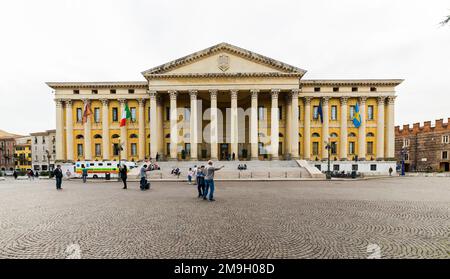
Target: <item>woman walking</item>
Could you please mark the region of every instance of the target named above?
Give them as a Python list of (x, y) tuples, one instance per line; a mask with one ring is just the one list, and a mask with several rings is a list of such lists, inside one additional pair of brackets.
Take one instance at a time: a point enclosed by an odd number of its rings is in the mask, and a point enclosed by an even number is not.
[(124, 185), (123, 189), (127, 189), (127, 167), (124, 163), (119, 169), (120, 177)]

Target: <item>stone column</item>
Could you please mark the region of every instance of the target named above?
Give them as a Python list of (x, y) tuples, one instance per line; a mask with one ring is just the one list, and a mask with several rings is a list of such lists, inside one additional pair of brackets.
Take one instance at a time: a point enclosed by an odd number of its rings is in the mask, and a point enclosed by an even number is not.
[(231, 134), (230, 132), (231, 138), (231, 155), (235, 154), (235, 155), (237, 159), (239, 154), (238, 151), (238, 109), (237, 102), (238, 94), (238, 90), (231, 90)]
[(178, 158), (178, 128), (177, 121), (178, 123), (177, 104), (177, 100), (178, 92), (176, 91), (169, 91), (170, 97), (170, 137), (170, 143), (171, 141), (170, 148), (170, 159), (173, 160), (177, 160)]
[(384, 118), (385, 110), (385, 97), (380, 96), (379, 98), (378, 96), (378, 103), (377, 124), (377, 160), (384, 160), (385, 155), (384, 154), (384, 150), (385, 132), (384, 134), (385, 126), (385, 116)]
[(386, 133), (387, 139), (386, 137), (387, 142), (386, 143), (387, 151), (385, 156), (389, 159), (394, 159), (395, 157), (395, 102), (396, 96), (389, 96), (388, 99), (388, 109)]
[(218, 121), (217, 101), (217, 97), (218, 91), (216, 90), (210, 90), (211, 105), (210, 109), (211, 111), (211, 115), (210, 120), (211, 118), (210, 128), (211, 126), (210, 134), (211, 138), (210, 139), (211, 159), (214, 160), (218, 160), (218, 128), (219, 130)]
[(347, 160), (348, 154), (348, 142), (347, 144), (348, 138), (348, 112), (347, 114), (348, 108), (347, 104), (348, 100), (348, 97), (341, 97), (340, 102), (341, 100), (341, 108), (340, 127), (341, 125), (340, 134), (340, 160), (345, 161)]
[(291, 119), (292, 117), (291, 124), (291, 132), (290, 136), (291, 146), (291, 154), (293, 159), (299, 159), (299, 126), (299, 107), (298, 103), (299, 91), (298, 89), (294, 89), (291, 93), (291, 104), (292, 108)]
[(145, 99), (141, 98), (142, 99), (138, 99), (139, 107), (139, 142), (138, 149), (139, 161), (144, 161), (145, 159), (145, 144), (146, 140), (145, 129)]
[(251, 117), (250, 122), (251, 120), (250, 131), (251, 155), (251, 160), (258, 160), (259, 156), (258, 151), (259, 136), (258, 138), (259, 133), (258, 126), (258, 96), (260, 91), (255, 89), (256, 90), (251, 90)]
[(109, 108), (108, 103), (109, 105), (109, 100), (107, 99), (102, 99), (102, 135), (103, 155), (103, 160), (111, 160), (110, 155), (110, 150), (111, 146), (110, 145), (109, 124)]
[(72, 162), (74, 162), (74, 155), (73, 148), (74, 144), (73, 133), (73, 113), (72, 100), (66, 100), (65, 102), (66, 116), (66, 157), (67, 161)]
[(64, 127), (63, 104), (63, 100), (59, 99), (55, 99), (56, 107), (56, 136), (55, 134), (56, 141), (55, 145), (56, 151), (56, 160), (57, 162), (61, 162), (65, 160), (64, 151)]
[(284, 152), (285, 158), (287, 158), (291, 156), (292, 150), (292, 144), (291, 140), (292, 136), (292, 98), (290, 94), (286, 94), (285, 96), (284, 94), (286, 107), (285, 128), (285, 133), (284, 137), (285, 141)]
[(279, 158), (279, 154), (278, 156), (279, 150), (279, 116), (278, 99), (280, 91), (281, 90), (275, 89), (274, 88), (271, 92), (272, 99), (271, 112), (271, 150), (272, 160), (278, 160)]
[(325, 97), (323, 98), (322, 99), (322, 112), (323, 116), (322, 131), (322, 144), (321, 142), (322, 150), (322, 160), (328, 159), (328, 151), (327, 151), (325, 142), (329, 143), (329, 97)]
[(157, 92), (155, 91), (149, 91), (150, 101), (150, 157), (155, 160), (158, 150), (158, 145), (159, 141), (158, 138), (163, 136), (158, 133), (158, 129), (157, 108)]
[[(120, 144), (122, 145), (122, 149), (123, 149), (120, 153), (120, 159), (123, 160), (127, 160), (128, 152), (127, 153), (128, 147), (128, 142), (127, 127), (126, 125), (122, 127), (120, 127)], [(119, 99), (120, 105), (120, 118), (125, 109), (126, 99)]]
[(304, 136), (303, 134), (304, 142), (304, 159), (306, 160), (310, 160), (311, 156), (311, 97), (305, 97), (305, 107), (304, 112), (305, 116), (304, 117)]
[(361, 118), (361, 125), (359, 128), (358, 147), (359, 145), (358, 152), (358, 160), (364, 161), (366, 158), (366, 102), (367, 98), (365, 97), (360, 97), (360, 101), (359, 110)]
[(191, 108), (190, 115), (190, 132), (191, 154), (191, 160), (197, 160), (198, 158), (198, 112), (197, 101), (198, 91), (196, 90), (191, 90), (190, 93)]
[(160, 94), (156, 96), (156, 104), (157, 110), (156, 108), (157, 122), (157, 132), (158, 138), (157, 143), (158, 149), (157, 147), (157, 152), (160, 156), (160, 159), (162, 155), (163, 157), (165, 147), (164, 146), (164, 140), (165, 138), (163, 120), (164, 122), (163, 96)]

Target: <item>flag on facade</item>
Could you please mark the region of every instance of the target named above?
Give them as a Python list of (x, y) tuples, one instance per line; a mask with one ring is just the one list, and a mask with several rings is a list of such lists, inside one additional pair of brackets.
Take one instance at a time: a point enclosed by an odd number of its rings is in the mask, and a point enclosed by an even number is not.
[(320, 118), (322, 124), (324, 120), (323, 117), (322, 101), (320, 101), (318, 109), (318, 115)]
[(125, 104), (125, 107), (123, 111), (122, 110), (122, 115), (120, 123), (120, 127), (126, 126), (127, 119), (131, 119), (132, 115), (131, 116), (131, 112), (128, 106), (128, 104)]
[(361, 126), (362, 120), (359, 110), (359, 107), (358, 102), (355, 107), (354, 116), (353, 118), (353, 122), (355, 127), (358, 128)]
[(85, 104), (85, 106), (83, 116), (82, 122), (84, 125), (87, 121), (89, 116), (93, 114), (92, 113), (91, 107), (89, 102)]

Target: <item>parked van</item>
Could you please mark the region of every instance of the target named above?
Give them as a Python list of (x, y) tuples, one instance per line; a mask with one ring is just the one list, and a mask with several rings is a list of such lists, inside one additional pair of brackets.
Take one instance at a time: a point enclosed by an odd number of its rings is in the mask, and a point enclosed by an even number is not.
[[(74, 174), (75, 172), (77, 177), (81, 177), (82, 173), (83, 165), (87, 168), (88, 172), (88, 178), (98, 179), (99, 178), (106, 178), (107, 174), (112, 178), (118, 178), (119, 174), (119, 162), (115, 161), (81, 161), (75, 163), (74, 170)], [(131, 169), (138, 167), (137, 166), (136, 162), (121, 161), (120, 164), (125, 164), (130, 172)]]

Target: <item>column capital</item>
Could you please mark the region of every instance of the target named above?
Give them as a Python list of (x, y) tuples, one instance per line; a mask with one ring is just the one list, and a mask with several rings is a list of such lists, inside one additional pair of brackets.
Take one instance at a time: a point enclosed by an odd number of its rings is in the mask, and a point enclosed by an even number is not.
[(250, 89), (251, 95), (251, 96), (254, 100), (254, 98), (258, 98), (258, 96), (260, 92), (260, 90), (258, 89), (252, 89), (251, 91)]
[(365, 104), (367, 100), (367, 97), (363, 96), (358, 98), (360, 99), (359, 100), (361, 104)]
[(218, 90), (216, 89), (213, 89), (209, 90), (211, 100), (217, 100)]
[(276, 99), (279, 97), (279, 93), (282, 91), (279, 89), (271, 89), (271, 93), (272, 99)]
[(388, 96), (387, 99), (388, 99), (388, 103), (391, 105), (395, 104), (395, 99), (396, 101), (397, 96)]
[(100, 101), (101, 101), (103, 106), (107, 106), (109, 103), (109, 99), (100, 99)]
[(150, 98), (156, 98), (158, 94), (157, 95), (157, 91), (153, 90), (148, 90), (147, 93), (149, 94)]
[(238, 94), (239, 90), (232, 90), (230, 91), (231, 93), (231, 98), (233, 99), (237, 99)]
[(145, 105), (146, 99), (144, 98), (139, 98), (138, 100), (137, 98), (140, 107), (144, 107)]
[(196, 100), (198, 95), (198, 90), (189, 90), (189, 92), (191, 100)]
[(82, 99), (82, 100), (84, 104), (84, 105), (92, 103), (91, 102), (91, 100), (86, 98), (84, 99)]
[(341, 103), (341, 105), (347, 105), (349, 97), (343, 96), (345, 97), (341, 97), (340, 99)]
[(73, 100), (71, 99), (67, 99), (66, 101), (65, 99), (65, 104), (67, 107), (71, 107), (73, 104)]
[(64, 99), (57, 99), (53, 100), (55, 101), (57, 107), (62, 107), (63, 105)]
[(328, 105), (329, 103), (330, 97), (324, 97), (322, 98), (323, 102), (323, 105)]
[(176, 91), (168, 91), (169, 95), (170, 95), (170, 99), (172, 100), (176, 100), (178, 95), (178, 92)]
[(384, 105), (385, 103), (386, 97), (382, 96), (378, 96), (380, 97), (377, 97), (378, 103), (378, 105)]
[(292, 98), (298, 98), (299, 96), (300, 90), (298, 89), (295, 89), (291, 90), (290, 94)]
[(311, 99), (313, 98), (309, 97), (304, 97), (305, 105), (310, 105), (311, 103)]
[(126, 99), (122, 98), (118, 99), (118, 100), (121, 105), (126, 103)]

